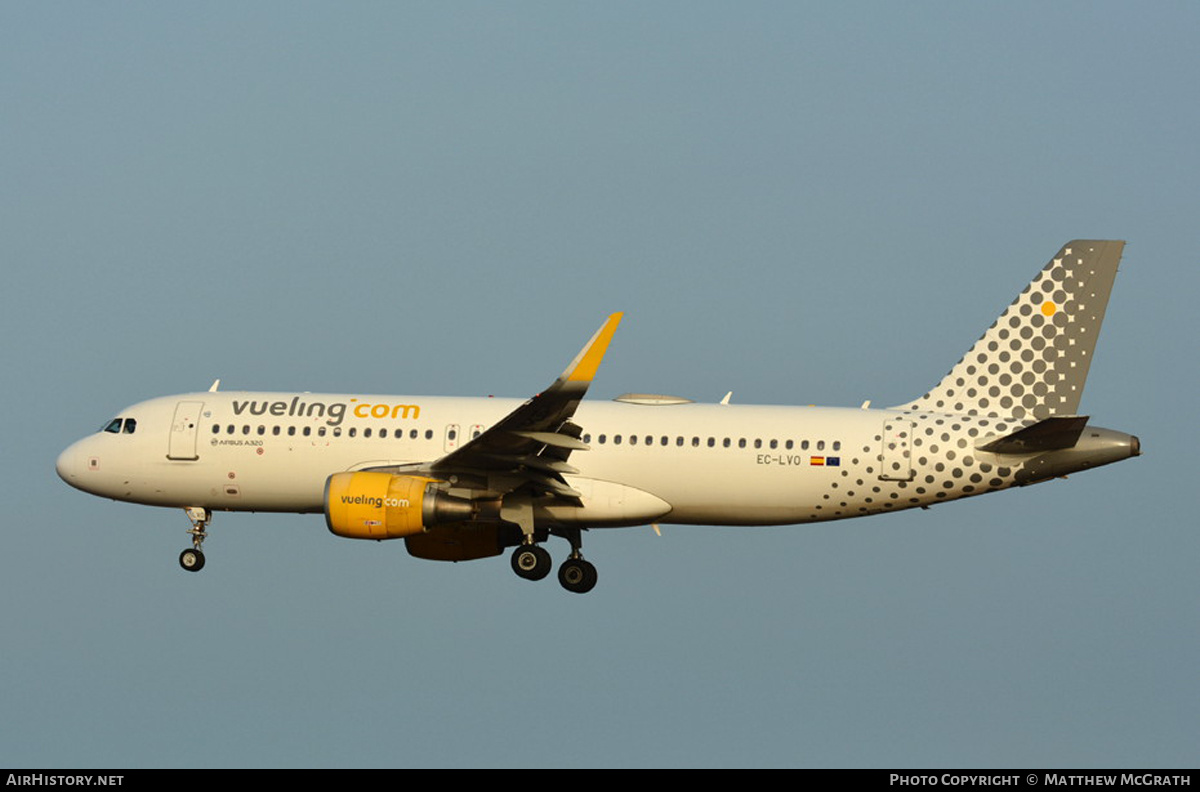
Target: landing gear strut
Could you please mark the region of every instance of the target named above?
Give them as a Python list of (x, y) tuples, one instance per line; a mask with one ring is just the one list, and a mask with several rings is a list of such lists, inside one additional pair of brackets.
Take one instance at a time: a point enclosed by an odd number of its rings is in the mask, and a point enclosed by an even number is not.
[(179, 562), (182, 568), (188, 571), (197, 572), (204, 568), (205, 558), (201, 548), (203, 542), (207, 535), (205, 529), (213, 517), (210, 510), (200, 507), (192, 507), (185, 510), (192, 527), (186, 532), (192, 536), (193, 547), (183, 550), (179, 557)]

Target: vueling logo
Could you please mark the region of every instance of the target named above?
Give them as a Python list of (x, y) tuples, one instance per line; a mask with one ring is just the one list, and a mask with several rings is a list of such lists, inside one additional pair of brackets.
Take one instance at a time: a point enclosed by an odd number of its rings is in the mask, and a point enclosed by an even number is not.
[(385, 506), (392, 508), (407, 508), (411, 505), (409, 499), (385, 498), (361, 495), (355, 496), (343, 495), (340, 499), (343, 504), (348, 505), (366, 505), (378, 508)]
[(391, 419), (416, 419), (420, 417), (420, 406), (407, 404), (359, 403), (357, 399), (350, 399), (350, 403), (343, 402), (327, 403), (318, 401), (304, 402), (299, 395), (287, 401), (232, 400), (232, 407), (235, 415), (249, 414), (255, 416), (269, 415), (279, 417), (324, 417), (329, 426), (339, 426), (343, 421), (348, 409), (357, 418)]

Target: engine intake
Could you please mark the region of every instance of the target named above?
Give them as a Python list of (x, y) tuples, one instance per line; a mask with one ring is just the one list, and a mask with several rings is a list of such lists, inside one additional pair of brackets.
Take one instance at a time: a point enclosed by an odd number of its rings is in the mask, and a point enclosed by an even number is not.
[(327, 526), (332, 533), (349, 538), (378, 540), (411, 536), (423, 533), (436, 525), (470, 520), (476, 512), (471, 501), (447, 495), (438, 490), (436, 479), (365, 471), (333, 474), (327, 481), (325, 491), (325, 511)]

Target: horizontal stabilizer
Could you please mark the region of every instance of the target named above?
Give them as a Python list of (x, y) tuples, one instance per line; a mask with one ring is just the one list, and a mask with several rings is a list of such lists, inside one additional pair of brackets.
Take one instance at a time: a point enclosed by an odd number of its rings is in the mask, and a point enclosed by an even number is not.
[(1063, 449), (1074, 447), (1088, 422), (1088, 416), (1057, 416), (1049, 417), (1004, 436), (989, 440), (985, 444), (976, 446), (981, 451), (1004, 454), (1024, 454)]

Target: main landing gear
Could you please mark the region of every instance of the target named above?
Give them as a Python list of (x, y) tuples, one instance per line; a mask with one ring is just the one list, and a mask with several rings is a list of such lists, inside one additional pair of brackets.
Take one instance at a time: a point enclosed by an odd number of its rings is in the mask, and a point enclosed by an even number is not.
[(511, 559), (513, 571), (522, 578), (535, 581), (543, 579), (549, 574), (552, 564), (551, 556), (545, 549), (538, 545), (530, 543), (519, 546), (514, 552)]
[(558, 573), (559, 582), (566, 590), (576, 593), (586, 593), (592, 590), (596, 584), (598, 577), (596, 569), (592, 564), (581, 557), (571, 556), (561, 566)]
[[(563, 588), (574, 593), (586, 593), (592, 590), (597, 582), (598, 576), (595, 566), (582, 557), (579, 529), (570, 529), (565, 534), (572, 546), (571, 554), (559, 568), (558, 579)], [(527, 537), (526, 542), (516, 548), (511, 558), (512, 568), (517, 575), (527, 580), (541, 580), (549, 574), (552, 564), (550, 554), (542, 547), (532, 542), (532, 537)]]
[(193, 527), (186, 532), (193, 537), (193, 547), (183, 550), (179, 557), (179, 562), (184, 571), (199, 572), (205, 565), (205, 558), (201, 548), (203, 542), (207, 535), (205, 529), (212, 518), (211, 511), (200, 507), (192, 507), (184, 510)]

